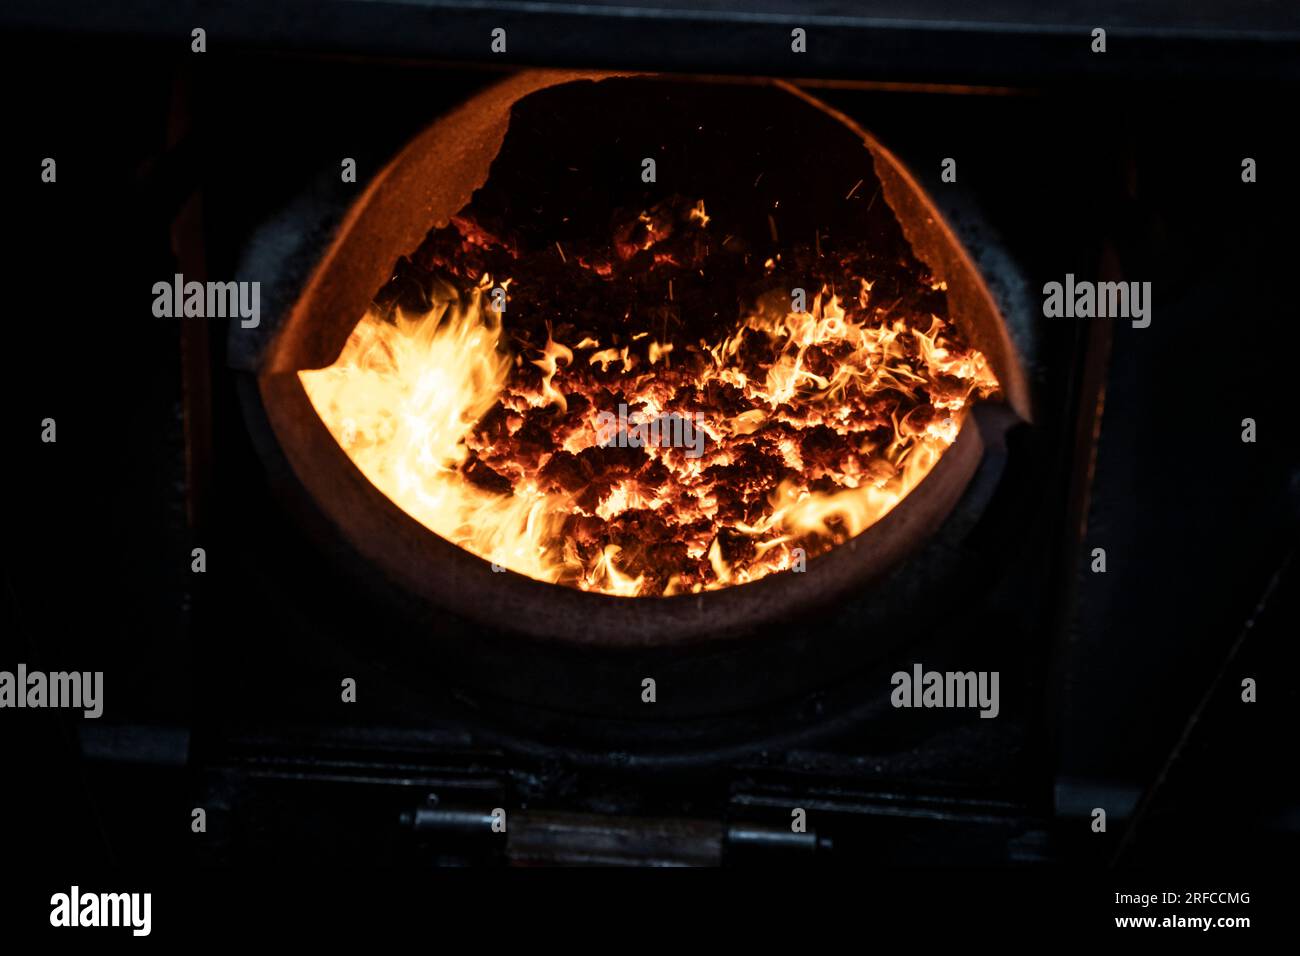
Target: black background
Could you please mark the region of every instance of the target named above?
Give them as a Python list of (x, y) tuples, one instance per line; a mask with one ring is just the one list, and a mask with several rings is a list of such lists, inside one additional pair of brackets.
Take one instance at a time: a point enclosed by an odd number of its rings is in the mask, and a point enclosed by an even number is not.
[[(1097, 76), (1081, 37), (1078, 70), (969, 57), (967, 78), (1020, 84), (1012, 95), (972, 94), (946, 88), (817, 90), (919, 166), (953, 154), (988, 220), (1019, 260), (1032, 290), (1069, 272), (1093, 276), (1103, 246), (1117, 249), (1126, 277), (1154, 283), (1152, 328), (1116, 324), (1087, 536), (1109, 550), (1109, 574), (1088, 577), (1082, 555), (1051, 553), (1064, 503), (1049, 499), (1021, 563), (1051, 563), (1075, 583), (1054, 595), (1017, 595), (1037, 612), (1014, 624), (986, 618), (967, 658), (1028, 672), (1008, 740), (945, 744), (969, 766), (892, 764), (884, 779), (979, 787), (991, 778), (1019, 811), (1048, 822), (1054, 864), (1090, 868), (1118, 855), (1125, 865), (1204, 866), (1231, 879), (1255, 879), (1295, 853), (1299, 810), (1294, 795), (1296, 565), (1289, 563), (1300, 505), (1295, 416), (1293, 80), (1225, 72), (1211, 35), (1185, 65), (1156, 75), (1154, 54), (1128, 76)], [(211, 43), (202, 59), (188, 54), (188, 31), (149, 38), (70, 33), (18, 25), (4, 38), (7, 330), (1, 411), (5, 421), (4, 668), (105, 670), (107, 711), (137, 726), (303, 726), (334, 730), (339, 721), (322, 701), (337, 696), (334, 661), (316, 661), (312, 626), (290, 639), (268, 609), (259, 526), (270, 542), (291, 527), (264, 488), (232, 389), (220, 373), (225, 332), (213, 329), (214, 429), (221, 452), (202, 538), (213, 554), (238, 555), (199, 589), (187, 570), (196, 532), (186, 521), (178, 323), (152, 318), (150, 286), (175, 272), (168, 234), (173, 215), (195, 191), (201, 193), (209, 278), (231, 278), (249, 232), (345, 155), (371, 171), (440, 112), (499, 75), (495, 68), (374, 55), (359, 32), (351, 55), (256, 42)], [(156, 768), (107, 775), (82, 758), (79, 720), (53, 712), (3, 712), (5, 835), (17, 858), (55, 864), (55, 888), (73, 880), (62, 872), (106, 865), (137, 867), (142, 886), (195, 859), (187, 821), (195, 779)], [(1083, 825), (1058, 816), (1065, 781), (1083, 779), (1142, 791), (1153, 782), (1203, 701), (1192, 735), (1127, 847), (1119, 826), (1099, 852)], [(725, 770), (639, 784), (637, 774), (599, 783), (601, 794), (666, 790), (617, 805), (717, 811), (710, 789)], [(952, 862), (929, 843), (883, 833), (842, 861), (851, 864)], [(909, 753), (926, 738), (896, 713), (829, 751)], [(166, 120), (178, 94), (190, 105), (195, 135), (169, 152)], [(385, 729), (410, 718), (404, 699), (347, 721)], [(1077, 332), (1043, 330), (1045, 359), (1071, 353)], [(1259, 678), (1260, 703), (1239, 704), (1241, 677)], [(1060, 432), (1065, 474), (1087, 464)], [(279, 862), (315, 860), (325, 851), (296, 845)], [(1259, 160), (1259, 183), (1241, 183), (1241, 157)], [(58, 159), (58, 184), (40, 183), (42, 157)], [(39, 442), (42, 418), (58, 420), (58, 444)], [(963, 64), (947, 56), (932, 79), (950, 81)], [(1258, 443), (1240, 442), (1241, 418), (1258, 421)], [(422, 863), (421, 855), (404, 847), (380, 862)], [(1049, 410), (1040, 426), (1070, 427), (1067, 412)], [(1177, 64), (1185, 50), (1144, 45)], [(329, 811), (311, 825), (330, 834)], [(807, 72), (843, 71), (834, 61)]]

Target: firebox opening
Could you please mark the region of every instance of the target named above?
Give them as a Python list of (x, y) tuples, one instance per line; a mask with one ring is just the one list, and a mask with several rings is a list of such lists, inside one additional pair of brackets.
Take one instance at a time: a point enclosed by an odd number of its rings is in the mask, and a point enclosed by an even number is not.
[[(321, 541), (351, 567), (355, 558), (428, 608), (536, 639), (625, 648), (691, 644), (751, 634), (864, 589), (930, 540), (959, 502), (983, 458), (986, 426), (968, 411), (980, 399), (1004, 402), (1013, 419), (1029, 420), (1028, 384), (1000, 313), (970, 257), (907, 170), (855, 123), (784, 82), (730, 83), (529, 70), (487, 89), (428, 127), (375, 176), (349, 209), (263, 354), (256, 384), (260, 406), (296, 483), (283, 486)], [(396, 416), (391, 395), (346, 408), (328, 393), (379, 375), (391, 387), (398, 353), (401, 368), (434, 362), (477, 396), (430, 431)], [(490, 525), (473, 509), (451, 528), (431, 530), (359, 460), (387, 445), (407, 450), (411, 435), (419, 435), (413, 468), (390, 476), (435, 504), (445, 489), (422, 484), (428, 472), (455, 478), (454, 496), (490, 513), (513, 511), (514, 524)], [(490, 545), (503, 526), (535, 543), (546, 574)], [(577, 498), (594, 485), (597, 496), (575, 513), (552, 507), (555, 494)], [(578, 525), (572, 544), (535, 535), (556, 523)], [(872, 454), (895, 472), (888, 507), (869, 509), (890, 476)], [(406, 386), (429, 407), (447, 392)], [(511, 502), (516, 487), (541, 498), (526, 508)], [(624, 435), (659, 421), (639, 448)], [(909, 467), (917, 469), (904, 495), (896, 478)], [(702, 411), (703, 449), (694, 455), (695, 426)], [(781, 498), (782, 482), (796, 482), (793, 503)], [(464, 548), (486, 527), (487, 545)]]
[(660, 596), (714, 590), (795, 569), (867, 529), (908, 495), (957, 436), (969, 404), (999, 392), (991, 364), (950, 318), (946, 283), (913, 253), (864, 143), (836, 119), (773, 87), (763, 112), (737, 120), (729, 106), (731, 91), (634, 79), (554, 86), (518, 100), (486, 181), (466, 204), (399, 261), (331, 366), (298, 374), (328, 430), (369, 481), (424, 527), (495, 565), (541, 580), (620, 596)]

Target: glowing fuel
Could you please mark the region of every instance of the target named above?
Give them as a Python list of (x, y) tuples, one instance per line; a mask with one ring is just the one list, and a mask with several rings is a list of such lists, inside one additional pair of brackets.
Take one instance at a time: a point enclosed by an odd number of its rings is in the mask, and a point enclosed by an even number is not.
[[(970, 405), (999, 388), (984, 356), (964, 343), (950, 323), (933, 314), (903, 314), (872, 299), (872, 282), (855, 276), (844, 300), (825, 286), (796, 312), (787, 297), (761, 296), (718, 341), (693, 340), (684, 329), (620, 327), (608, 335), (564, 335), (562, 325), (545, 320), (545, 344), (522, 350), (507, 333), (503, 314), (493, 309), (494, 276), (468, 270), (462, 294), (422, 315), (363, 315), (333, 366), (298, 373), (310, 399), (328, 429), (368, 480), (429, 530), (487, 560), (537, 579), (615, 595), (649, 596), (717, 589), (791, 568), (800, 552), (810, 559), (870, 527), (909, 493), (955, 439)], [(564, 266), (618, 282), (619, 259), (654, 254), (652, 269), (679, 266), (655, 245), (672, 232), (672, 225), (643, 229), (636, 241), (618, 241), (610, 263), (556, 250)], [(691, 448), (662, 439), (632, 441), (612, 435), (608, 423), (622, 405), (649, 420), (698, 422), (704, 439)], [(701, 201), (684, 212), (682, 227), (702, 232), (710, 221)], [(515, 274), (499, 286), (519, 290), (531, 277)]]

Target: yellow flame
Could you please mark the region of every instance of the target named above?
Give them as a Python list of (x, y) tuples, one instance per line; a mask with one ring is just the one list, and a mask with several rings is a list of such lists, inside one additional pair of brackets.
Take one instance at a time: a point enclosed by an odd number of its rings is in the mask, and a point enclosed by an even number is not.
[[(300, 381), (325, 424), (367, 479), (411, 516), (442, 537), (490, 561), (535, 578), (555, 580), (557, 556), (553, 541), (559, 515), (548, 507), (548, 497), (523, 487), (508, 497), (489, 492), (465, 480), (460, 470), (468, 455), (464, 435), (495, 404), (511, 369), (511, 357), (502, 350), (500, 316), (483, 306), (483, 294), (492, 284), (487, 276), (464, 309), (440, 304), (429, 315), (413, 318), (398, 314), (392, 325), (369, 311), (351, 334), (337, 362), (325, 369), (300, 371)], [(537, 363), (550, 372), (544, 383), (562, 404), (564, 397), (549, 386), (556, 361), (571, 351), (548, 341), (544, 359)]]

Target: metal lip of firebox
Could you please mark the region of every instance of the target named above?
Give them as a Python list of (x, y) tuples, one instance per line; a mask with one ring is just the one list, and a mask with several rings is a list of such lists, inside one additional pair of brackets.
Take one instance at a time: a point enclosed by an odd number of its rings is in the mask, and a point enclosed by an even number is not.
[[(887, 515), (855, 538), (809, 561), (806, 572), (775, 574), (720, 590), (668, 597), (630, 598), (583, 591), (493, 569), (487, 561), (439, 537), (411, 518), (366, 479), (329, 434), (298, 379), (297, 371), (332, 363), (354, 322), (389, 275), (393, 263), (418, 245), (431, 225), (459, 211), (484, 182), (503, 140), (513, 105), (528, 94), (565, 83), (603, 81), (640, 75), (537, 70), (517, 74), (484, 91), (419, 134), (375, 178), (347, 212), (328, 247), (260, 357), (256, 392), (273, 435), (299, 483), (355, 552), (419, 599), (508, 633), (567, 645), (624, 649), (690, 645), (743, 636), (769, 624), (830, 603), (883, 576), (937, 532), (960, 499), (983, 457), (984, 442), (973, 416), (967, 416), (956, 440), (927, 476)], [(786, 83), (775, 80), (753, 88), (779, 88), (848, 127), (869, 150), (884, 191), (918, 256), (948, 285), (951, 313), (971, 341), (989, 356), (1014, 419), (1031, 419), (1029, 387), (1019, 357), (991, 294), (970, 257), (929, 198), (899, 161), (850, 119)]]

